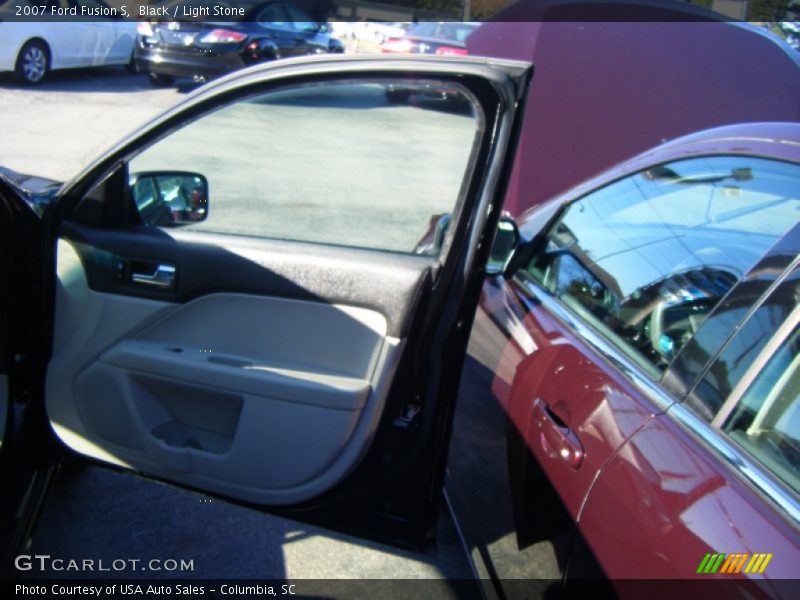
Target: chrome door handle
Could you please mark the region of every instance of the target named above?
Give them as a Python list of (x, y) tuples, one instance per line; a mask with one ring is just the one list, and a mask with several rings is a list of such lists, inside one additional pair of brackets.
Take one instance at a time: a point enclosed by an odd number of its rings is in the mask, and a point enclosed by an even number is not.
[(557, 458), (566, 463), (573, 469), (578, 469), (584, 460), (584, 449), (574, 432), (562, 423), (558, 419), (550, 409), (547, 403), (541, 399), (535, 399), (533, 406), (534, 423), (539, 435), (539, 441), (543, 449), (550, 458)]
[(135, 283), (166, 289), (174, 287), (175, 281), (176, 269), (174, 265), (157, 264), (152, 273), (131, 272), (131, 280)]

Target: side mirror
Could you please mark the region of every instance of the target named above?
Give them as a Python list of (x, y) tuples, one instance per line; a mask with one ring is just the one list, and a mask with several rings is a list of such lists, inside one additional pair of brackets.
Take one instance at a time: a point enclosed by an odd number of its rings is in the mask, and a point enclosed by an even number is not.
[(330, 27), (328, 23), (324, 22), (319, 24), (318, 28), (318, 32), (323, 34), (328, 33), (330, 33)]
[(507, 266), (514, 255), (520, 238), (519, 230), (515, 221), (510, 216), (501, 216), (487, 263), (485, 269), (485, 273), (490, 276), (497, 276), (503, 274)]
[(149, 171), (130, 174), (131, 193), (143, 222), (148, 225), (163, 227), (174, 227), (196, 223), (206, 220), (209, 212), (208, 183), (204, 176), (196, 173), (176, 171)]

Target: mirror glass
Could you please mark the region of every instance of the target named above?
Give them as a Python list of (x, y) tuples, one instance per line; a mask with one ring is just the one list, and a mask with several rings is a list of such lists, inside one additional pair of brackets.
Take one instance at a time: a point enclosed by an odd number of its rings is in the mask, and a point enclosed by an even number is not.
[(519, 240), (519, 233), (518, 228), (514, 220), (504, 215), (500, 219), (486, 268), (486, 273), (490, 275), (501, 275), (513, 255)]
[(196, 173), (172, 171), (155, 171), (149, 172), (132, 173), (130, 177), (132, 195), (144, 224), (162, 227), (171, 227), (195, 223), (206, 220), (208, 213), (208, 185), (205, 177)]

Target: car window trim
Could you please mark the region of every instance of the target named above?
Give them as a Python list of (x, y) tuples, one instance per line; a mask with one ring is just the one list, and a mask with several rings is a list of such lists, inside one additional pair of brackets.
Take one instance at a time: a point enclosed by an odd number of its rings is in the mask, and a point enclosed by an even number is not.
[(666, 413), (670, 420), (715, 454), (737, 477), (747, 487), (768, 500), (791, 520), (795, 526), (800, 525), (800, 507), (794, 494), (774, 478), (772, 473), (764, 469), (761, 465), (720, 430), (713, 428), (689, 408), (681, 403), (674, 403)]
[(721, 430), (722, 426), (760, 373), (780, 347), (794, 331), (800, 322), (800, 304), (798, 304), (786, 318), (775, 333), (761, 351), (727, 398), (710, 422), (710, 427)]
[[(718, 350), (709, 360), (700, 374), (680, 400), (668, 409), (666, 415), (682, 429), (692, 434), (695, 439), (708, 448), (730, 468), (746, 486), (768, 500), (798, 526), (800, 525), (800, 510), (796, 493), (791, 490), (746, 450), (723, 432), (720, 427), (714, 425), (716, 416), (709, 422), (691, 409), (685, 401), (728, 346), (758, 309), (774, 295), (783, 283), (800, 270), (800, 255), (798, 255), (769, 286), (730, 333)], [(797, 306), (783, 322), (717, 413), (723, 412), (731, 399), (735, 397), (737, 402), (747, 390), (775, 349), (790, 335), (800, 321), (800, 305)], [(793, 234), (799, 226), (794, 226), (776, 245), (786, 237)]]
[[(623, 377), (642, 393), (673, 422), (721, 459), (742, 483), (759, 495), (765, 498), (790, 519), (796, 526), (800, 525), (800, 509), (795, 495), (769, 472), (765, 473), (760, 464), (718, 429), (713, 428), (704, 420), (683, 403), (688, 394), (679, 400), (646, 375), (631, 359), (588, 324), (583, 323), (573, 311), (547, 290), (524, 269), (519, 269), (514, 274), (513, 280), (520, 296), (540, 305), (563, 326), (588, 345), (604, 359), (619, 371)], [(775, 289), (798, 268), (800, 261), (799, 255), (769, 287), (752, 310), (767, 300)], [(727, 338), (723, 347), (729, 343), (752, 313), (746, 316)], [(717, 358), (718, 354), (708, 363), (707, 367)], [(794, 317), (794, 312), (784, 323)]]
[(541, 306), (563, 326), (579, 339), (586, 343), (652, 403), (657, 410), (656, 414), (661, 414), (667, 410), (679, 400), (660, 387), (658, 381), (654, 379), (613, 343), (608, 340), (603, 334), (587, 323), (569, 307), (547, 290), (524, 269), (515, 272), (513, 280), (522, 296)]
[[(717, 350), (708, 360), (697, 376), (680, 399), (681, 404), (686, 401), (704, 379), (712, 367), (716, 363), (738, 334), (756, 313), (774, 294), (778, 292), (783, 283), (796, 273), (800, 273), (800, 254), (798, 254), (783, 271), (767, 288), (753, 305), (749, 308), (744, 316), (729, 333)], [(673, 376), (672, 364), (676, 363), (674, 359), (665, 373), (661, 381), (666, 381)], [(747, 277), (748, 273), (728, 292), (727, 299)], [(781, 326), (785, 324), (786, 320), (791, 319), (794, 313), (791, 313)], [(755, 265), (752, 269), (757, 269), (762, 261)], [(794, 227), (789, 233), (794, 232)]]

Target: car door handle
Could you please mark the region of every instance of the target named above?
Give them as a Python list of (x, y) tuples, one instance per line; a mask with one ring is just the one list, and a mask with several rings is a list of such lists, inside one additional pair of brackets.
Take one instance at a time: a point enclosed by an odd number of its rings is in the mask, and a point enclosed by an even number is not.
[(558, 458), (565, 462), (573, 469), (578, 469), (582, 463), (584, 456), (584, 450), (579, 440), (573, 431), (568, 427), (553, 413), (548, 404), (544, 400), (537, 398), (533, 404), (533, 417), (537, 435), (540, 445), (550, 458)]
[(172, 265), (162, 264), (153, 265), (153, 270), (149, 272), (131, 271), (131, 281), (135, 283), (166, 289), (173, 288), (175, 283), (176, 268)]

